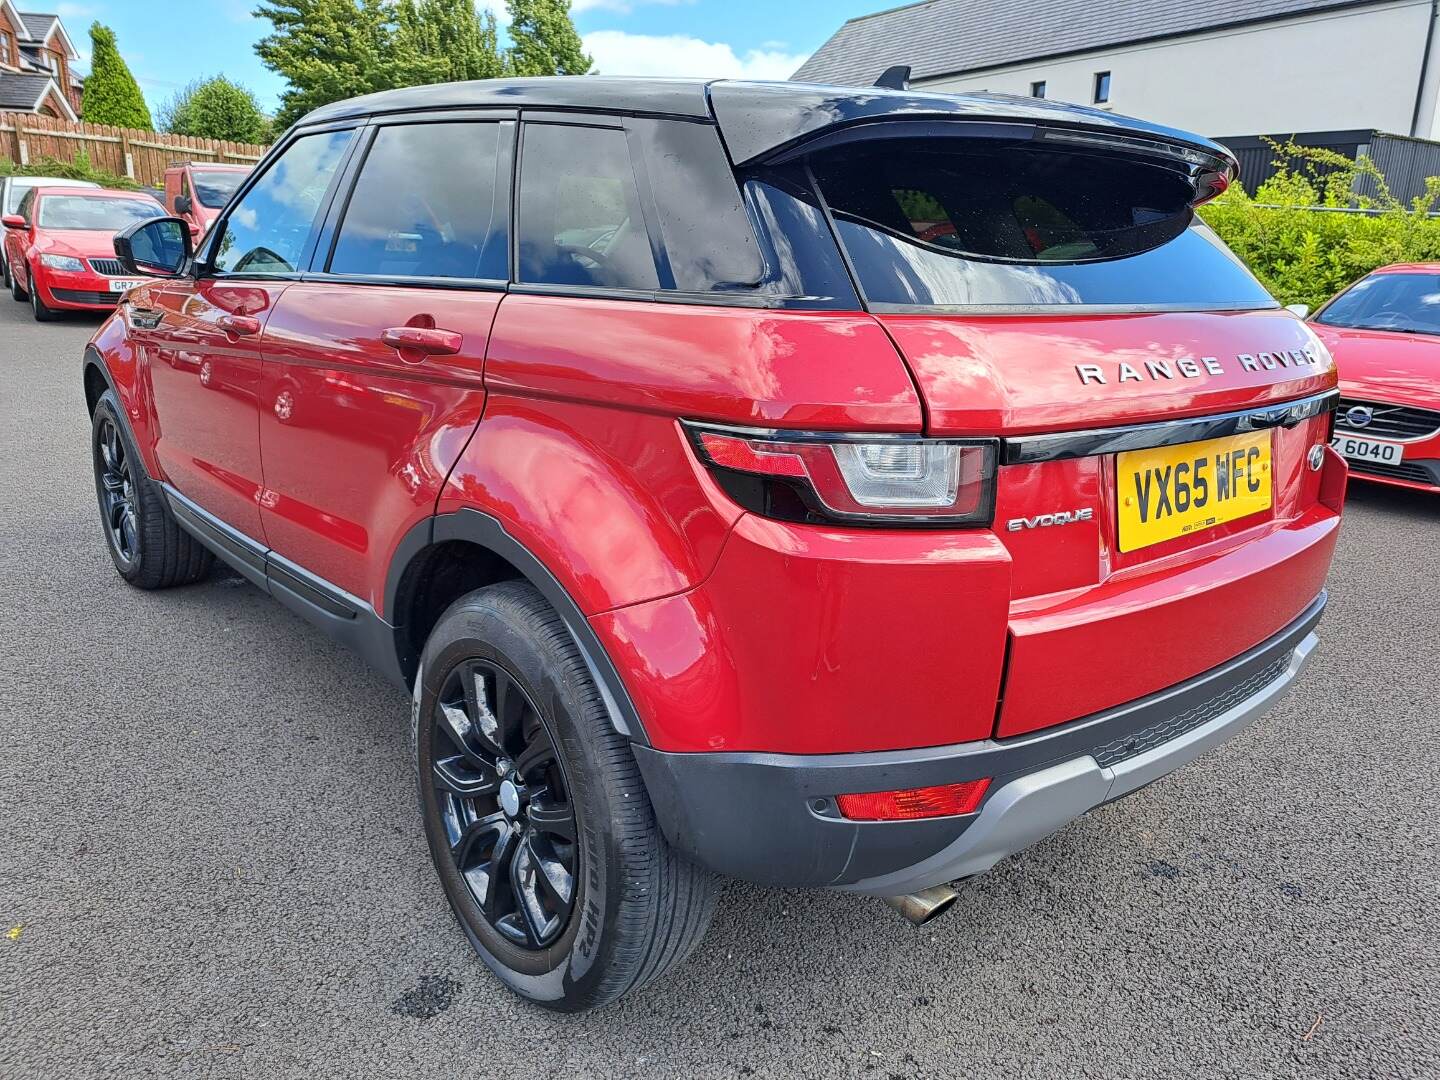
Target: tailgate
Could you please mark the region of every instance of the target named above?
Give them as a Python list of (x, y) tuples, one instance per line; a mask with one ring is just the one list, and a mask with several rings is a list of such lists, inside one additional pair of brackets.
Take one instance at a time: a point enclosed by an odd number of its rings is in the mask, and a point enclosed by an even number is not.
[(1215, 667), (1281, 630), (1320, 592), (1334, 546), (1338, 515), (1319, 500), (1324, 471), (1311, 466), (1312, 451), (1327, 442), (1335, 376), (1333, 363), (1306, 326), (1285, 311), (1260, 312), (1028, 317), (878, 316), (912, 367), (934, 435), (1002, 434), (1006, 441), (998, 474), (994, 528), (1012, 556), (1009, 659), (996, 736), (1021, 734), (1122, 704)]

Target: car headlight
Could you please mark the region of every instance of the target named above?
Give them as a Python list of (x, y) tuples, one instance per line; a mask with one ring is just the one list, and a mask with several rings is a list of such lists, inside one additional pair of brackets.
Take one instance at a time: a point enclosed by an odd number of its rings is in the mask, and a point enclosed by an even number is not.
[(43, 265), (53, 269), (65, 271), (80, 272), (84, 270), (84, 266), (80, 259), (75, 257), (53, 254), (42, 254), (40, 260)]

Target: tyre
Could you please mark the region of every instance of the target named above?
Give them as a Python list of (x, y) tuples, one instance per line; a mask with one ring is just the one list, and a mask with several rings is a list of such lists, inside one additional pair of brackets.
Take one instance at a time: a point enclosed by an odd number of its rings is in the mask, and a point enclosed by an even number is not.
[(33, 317), (38, 322), (47, 322), (59, 320), (62, 313), (47, 306), (40, 297), (39, 291), (34, 285), (34, 276), (32, 272), (31, 279), (30, 299)]
[(12, 282), (8, 260), (0, 260), (0, 287), (7, 289), (12, 288)]
[(213, 563), (212, 553), (176, 524), (157, 485), (146, 476), (141, 460), (119, 416), (119, 408), (113, 391), (106, 390), (97, 404), (92, 423), (92, 457), (102, 526), (115, 568), (128, 583), (147, 590), (192, 583), (205, 577)]
[(11, 298), (17, 302), (24, 302), (27, 298), (26, 292), (21, 288), (17, 278), (11, 269), (7, 267), (7, 277)]
[(472, 592), (449, 607), (426, 643), (414, 692), (412, 728), (422, 816), (433, 859), (448, 900), (481, 960), (514, 992), (549, 1009), (573, 1013), (605, 1004), (663, 974), (687, 957), (703, 936), (715, 905), (715, 879), (669, 849), (659, 829), (629, 743), (617, 733), (583, 659), (558, 615), (529, 583), (508, 581)]

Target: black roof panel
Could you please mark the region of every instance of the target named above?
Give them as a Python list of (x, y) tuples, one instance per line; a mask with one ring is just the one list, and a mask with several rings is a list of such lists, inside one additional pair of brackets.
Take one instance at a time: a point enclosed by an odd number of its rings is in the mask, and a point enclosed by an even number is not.
[(659, 114), (711, 118), (705, 95), (706, 80), (693, 80), (588, 76), (553, 76), (547, 77), (499, 79), (434, 84), (384, 91), (322, 106), (303, 117), (301, 124), (319, 123), (352, 117), (414, 110), (477, 107), (497, 107), (555, 109), (585, 109), (614, 112)]
[(987, 121), (1072, 127), (1184, 143), (1228, 158), (1225, 149), (1201, 136), (1095, 109), (1040, 99), (981, 93), (951, 94), (782, 82), (717, 81), (585, 76), (559, 76), (434, 84), (382, 92), (324, 106), (302, 118), (300, 125), (414, 110), (501, 107), (679, 116), (717, 121), (733, 161), (738, 165), (759, 161), (831, 128), (892, 120)]

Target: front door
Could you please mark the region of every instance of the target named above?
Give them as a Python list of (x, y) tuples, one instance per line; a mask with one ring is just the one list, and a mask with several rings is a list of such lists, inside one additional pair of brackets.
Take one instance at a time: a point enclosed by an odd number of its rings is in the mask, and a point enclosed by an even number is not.
[(314, 276), (284, 292), (267, 326), (260, 426), (267, 490), (262, 510), (268, 540), (275, 553), (380, 610), (387, 565), (399, 541), (412, 526), (432, 514), (440, 489), (480, 418), (484, 400), (482, 370), (489, 331), (507, 281), (510, 166), (514, 135), (512, 121), (407, 120), (376, 126), (343, 213), (324, 233), (334, 237), (332, 250), (316, 256)]
[(329, 191), (352, 137), (351, 130), (323, 132), (294, 140), (232, 208), (216, 241), (209, 245), (193, 278), (179, 278), (149, 292), (145, 322), (154, 324), (140, 335), (146, 351), (157, 420), (156, 455), (166, 477), (188, 499), (256, 541), (265, 540), (260, 511), (264, 488), (258, 424), (261, 334), (278, 301), (303, 268)]

